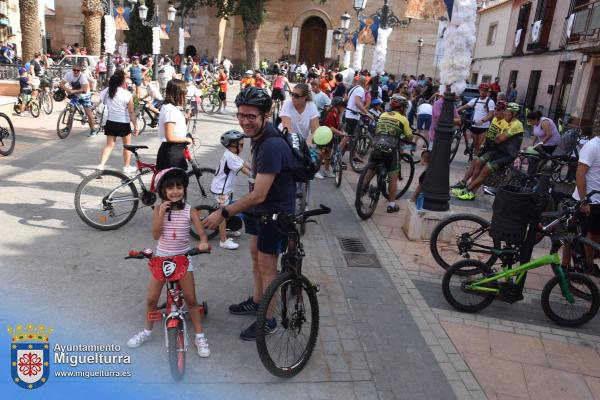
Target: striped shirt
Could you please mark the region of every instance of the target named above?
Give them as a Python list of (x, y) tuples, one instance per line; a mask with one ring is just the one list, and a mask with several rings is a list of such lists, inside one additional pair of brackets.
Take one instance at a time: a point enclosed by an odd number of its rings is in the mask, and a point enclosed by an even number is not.
[[(177, 255), (186, 253), (189, 250), (190, 246), (189, 234), (191, 226), (191, 207), (189, 204), (185, 204), (184, 210), (175, 210), (168, 212), (166, 212), (163, 218), (163, 229), (157, 245), (157, 252), (159, 252), (171, 255)], [(171, 221), (168, 220), (170, 213)]]

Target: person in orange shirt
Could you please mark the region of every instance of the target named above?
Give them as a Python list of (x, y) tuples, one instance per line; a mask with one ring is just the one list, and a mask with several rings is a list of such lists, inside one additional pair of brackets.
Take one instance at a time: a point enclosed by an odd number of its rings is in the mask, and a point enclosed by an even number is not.
[(320, 85), (321, 91), (329, 96), (332, 90), (332, 86), (330, 84), (330, 80), (328, 74), (323, 74), (323, 75), (320, 80)]
[(254, 72), (251, 70), (247, 70), (244, 77), (243, 77), (240, 82), (242, 90), (243, 89), (247, 87), (255, 86), (255, 82), (253, 76), (252, 76)]
[(226, 73), (223, 65), (220, 65), (218, 69), (219, 73), (218, 74), (218, 81), (220, 90), (219, 91), (219, 98), (221, 99), (223, 106), (220, 112), (222, 113), (226, 110), (227, 104), (226, 95), (228, 87), (228, 82), (227, 73)]

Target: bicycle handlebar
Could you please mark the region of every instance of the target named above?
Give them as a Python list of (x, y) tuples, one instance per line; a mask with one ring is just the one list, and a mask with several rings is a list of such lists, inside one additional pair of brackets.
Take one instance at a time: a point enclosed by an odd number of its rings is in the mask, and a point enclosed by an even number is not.
[[(150, 249), (144, 249), (140, 251), (134, 250), (130, 250), (127, 256), (123, 258), (127, 259), (142, 259), (146, 258), (150, 259), (153, 255), (153, 251)], [(182, 255), (189, 256), (193, 256), (201, 254), (207, 254), (211, 252), (211, 248), (210, 244), (208, 250), (202, 251), (195, 247), (191, 249)]]

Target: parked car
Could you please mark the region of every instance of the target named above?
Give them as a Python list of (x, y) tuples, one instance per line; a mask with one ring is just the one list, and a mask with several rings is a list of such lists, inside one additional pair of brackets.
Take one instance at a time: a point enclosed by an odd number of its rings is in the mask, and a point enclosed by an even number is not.
[(88, 67), (93, 72), (97, 63), (99, 59), (99, 56), (87, 55), (65, 55), (59, 62), (55, 64), (54, 68), (59, 68), (61, 71), (61, 79), (69, 71), (70, 71), (73, 65), (80, 65), (86, 59), (88, 63)]
[[(463, 93), (461, 94), (461, 98), (460, 102), (458, 102), (457, 106), (461, 106), (467, 103), (473, 99), (479, 97), (479, 90), (478, 85), (467, 84), (465, 89)], [(472, 119), (473, 113), (473, 109), (466, 109), (464, 112), (465, 118), (469, 120)]]

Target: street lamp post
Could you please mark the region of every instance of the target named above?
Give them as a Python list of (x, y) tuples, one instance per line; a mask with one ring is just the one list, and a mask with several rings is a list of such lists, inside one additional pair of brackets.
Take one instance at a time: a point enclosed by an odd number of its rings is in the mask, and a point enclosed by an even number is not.
[(421, 37), (419, 37), (418, 42), (418, 51), (416, 68), (416, 72), (415, 76), (418, 76), (421, 53), (424, 42), (424, 39)]
[[(145, 0), (142, 0), (139, 9), (139, 15), (142, 25), (146, 27), (160, 27), (159, 10), (159, 5), (156, 1), (155, 8), (155, 12), (151, 20), (147, 20), (148, 7), (145, 4)], [(167, 11), (167, 18), (170, 24), (174, 21), (177, 10), (171, 5)], [(159, 54), (153, 54), (154, 67), (153, 70), (153, 80), (157, 80), (158, 76), (158, 58)]]

